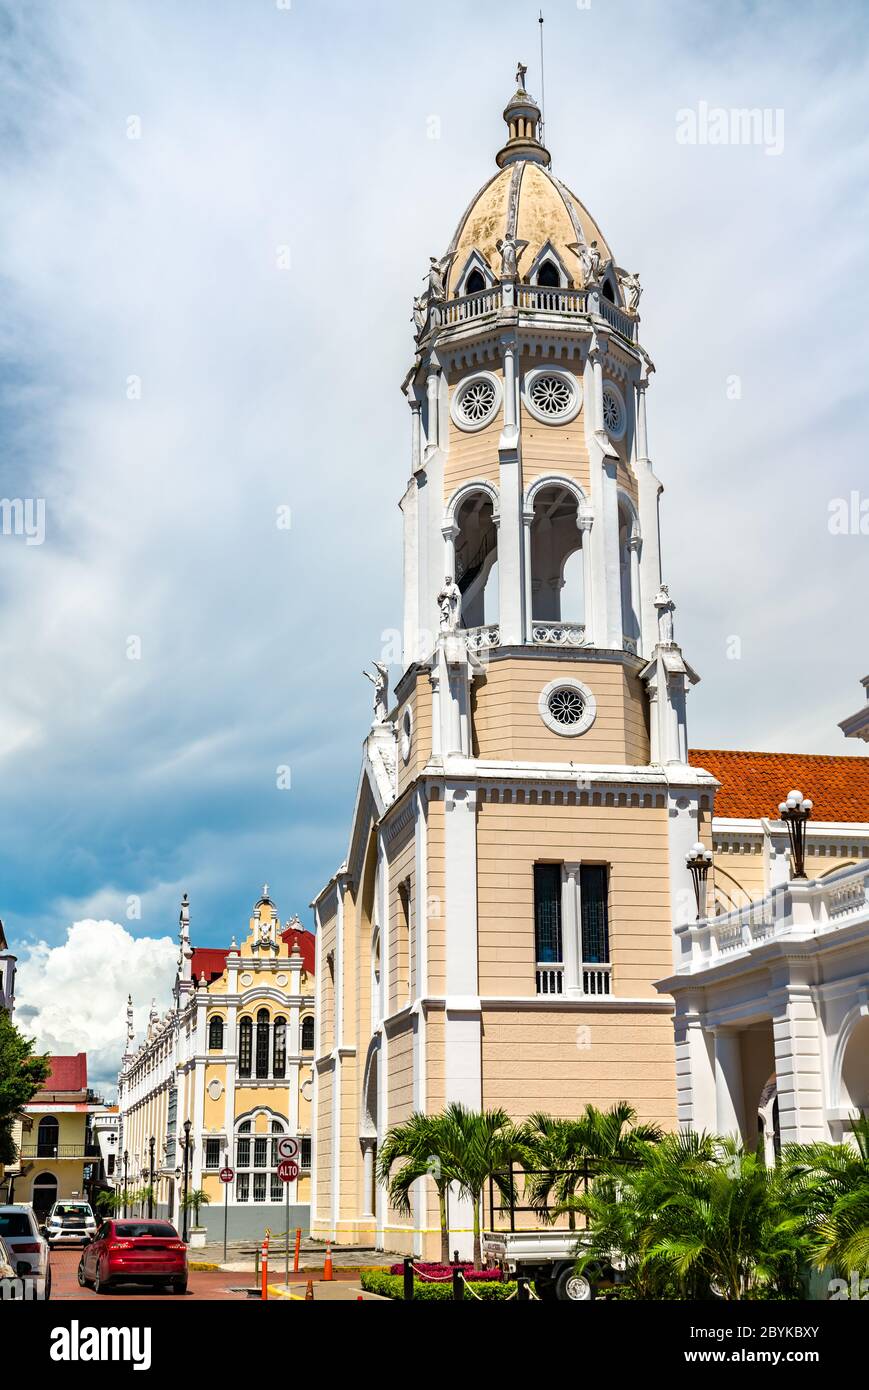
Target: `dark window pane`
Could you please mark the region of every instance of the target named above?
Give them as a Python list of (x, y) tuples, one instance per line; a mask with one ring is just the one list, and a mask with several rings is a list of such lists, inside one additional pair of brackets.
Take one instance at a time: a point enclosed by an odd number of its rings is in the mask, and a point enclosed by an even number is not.
[(540, 964), (562, 962), (561, 885), (562, 877), (561, 866), (556, 864), (539, 864), (534, 866), (535, 929), (536, 951), (536, 961)]
[(224, 1028), (222, 1019), (218, 1017), (210, 1019), (209, 1026), (209, 1037), (208, 1044), (209, 1050), (222, 1050), (223, 1046)]
[(236, 1177), (236, 1198), (238, 1202), (247, 1202), (249, 1199), (249, 1174), (241, 1174)]
[(582, 957), (583, 963), (596, 964), (609, 962), (608, 904), (608, 875), (606, 865), (582, 865), (580, 871)]
[(315, 1039), (315, 1024), (313, 1016), (307, 1016), (302, 1020), (301, 1041), (301, 1045), (302, 1051), (313, 1051)]
[(250, 1166), (250, 1144), (251, 1142), (249, 1138), (239, 1139), (237, 1145), (237, 1166), (240, 1168), (246, 1168)]
[(486, 289), (486, 282), (481, 272), (475, 268), (468, 277), (465, 283), (465, 293), (472, 294)]
[(264, 1168), (267, 1166), (268, 1144), (267, 1138), (258, 1136), (254, 1141), (254, 1167), (259, 1168)]
[(311, 1164), (311, 1136), (301, 1136), (300, 1143), (301, 1147), (300, 1160), (300, 1166), (303, 1168), (310, 1168)]
[(250, 1077), (252, 1060), (252, 1031), (253, 1027), (251, 1018), (243, 1018), (239, 1026), (239, 1077)]
[(561, 282), (558, 270), (554, 263), (550, 260), (546, 260), (540, 267), (537, 276), (537, 284), (541, 286), (550, 287), (559, 287)]
[(274, 1046), (273, 1077), (280, 1079), (285, 1077), (286, 1063), (286, 1022), (284, 1018), (276, 1018), (274, 1028)]
[(269, 1074), (269, 1059), (270, 1025), (266, 1011), (259, 1011), (256, 1028), (256, 1078), (267, 1078)]
[(205, 1165), (207, 1169), (216, 1169), (220, 1167), (221, 1153), (221, 1140), (218, 1138), (206, 1138), (206, 1161)]
[(267, 1195), (267, 1173), (254, 1173), (253, 1198), (254, 1202), (265, 1202)]

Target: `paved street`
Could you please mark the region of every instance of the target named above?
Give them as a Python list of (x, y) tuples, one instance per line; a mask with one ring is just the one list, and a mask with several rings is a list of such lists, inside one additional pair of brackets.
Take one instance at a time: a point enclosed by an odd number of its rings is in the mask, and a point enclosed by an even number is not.
[(209, 1300), (246, 1299), (245, 1287), (253, 1282), (252, 1276), (222, 1271), (190, 1271), (188, 1292), (185, 1297), (140, 1285), (131, 1284), (114, 1289), (105, 1294), (97, 1295), (90, 1289), (81, 1288), (77, 1281), (77, 1269), (81, 1253), (79, 1249), (55, 1250), (51, 1256), (52, 1280), (52, 1301), (73, 1300), (109, 1300), (136, 1301), (157, 1299), (161, 1301), (183, 1303), (187, 1299)]

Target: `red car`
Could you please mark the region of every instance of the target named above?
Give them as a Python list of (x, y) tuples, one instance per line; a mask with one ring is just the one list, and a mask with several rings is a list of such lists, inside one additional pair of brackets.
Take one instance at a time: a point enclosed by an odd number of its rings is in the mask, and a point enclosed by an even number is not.
[(174, 1293), (186, 1293), (188, 1284), (187, 1247), (171, 1224), (165, 1221), (129, 1218), (105, 1220), (83, 1252), (78, 1268), (78, 1281), (81, 1287), (92, 1287), (96, 1293), (105, 1292), (111, 1285), (129, 1282), (146, 1282), (170, 1287)]

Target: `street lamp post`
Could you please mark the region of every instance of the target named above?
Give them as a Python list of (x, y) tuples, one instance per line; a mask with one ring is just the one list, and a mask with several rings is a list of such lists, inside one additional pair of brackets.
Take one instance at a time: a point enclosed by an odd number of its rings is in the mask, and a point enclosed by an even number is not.
[(149, 1176), (148, 1199), (148, 1217), (152, 1220), (154, 1213), (154, 1188), (155, 1166), (155, 1151), (156, 1141), (153, 1135), (149, 1138)]
[(686, 864), (692, 876), (697, 910), (697, 922), (707, 917), (707, 884), (709, 871), (713, 860), (712, 852), (699, 841), (693, 845), (691, 850), (686, 856)]
[(129, 1157), (128, 1150), (125, 1149), (123, 1153), (123, 1179), (124, 1201), (124, 1217), (127, 1218), (128, 1214), (127, 1192), (128, 1178), (128, 1161)]
[(184, 1137), (183, 1195), (182, 1199), (183, 1221), (182, 1238), (186, 1242), (188, 1238), (188, 1205), (187, 1201), (189, 1177), (189, 1159), (191, 1122), (188, 1118), (183, 1125)]
[(807, 878), (805, 871), (806, 826), (812, 812), (813, 803), (810, 799), (804, 798), (800, 790), (792, 790), (779, 806), (779, 813), (787, 828), (791, 849), (794, 879), (803, 880)]

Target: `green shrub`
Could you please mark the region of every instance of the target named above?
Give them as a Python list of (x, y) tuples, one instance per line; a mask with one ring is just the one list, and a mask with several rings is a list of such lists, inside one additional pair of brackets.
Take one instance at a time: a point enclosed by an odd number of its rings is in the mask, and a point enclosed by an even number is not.
[[(403, 1300), (403, 1277), (390, 1274), (380, 1270), (363, 1270), (361, 1274), (361, 1285), (364, 1290), (395, 1300)], [(503, 1283), (475, 1283), (473, 1294), (466, 1288), (464, 1302), (484, 1301), (504, 1301), (516, 1294), (516, 1282)], [(414, 1279), (414, 1301), (453, 1301), (452, 1281), (436, 1282)]]

